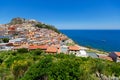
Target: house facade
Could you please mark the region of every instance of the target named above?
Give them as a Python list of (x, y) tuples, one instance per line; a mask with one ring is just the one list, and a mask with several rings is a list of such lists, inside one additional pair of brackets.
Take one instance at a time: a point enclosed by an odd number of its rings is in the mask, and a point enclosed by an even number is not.
[(68, 46), (64, 45), (60, 46), (60, 52), (63, 53), (67, 54), (68, 52)]
[(74, 55), (79, 54), (80, 48), (77, 46), (70, 46), (68, 47), (69, 51), (68, 49), (69, 54), (76, 54)]
[(120, 52), (112, 52), (108, 55), (114, 60), (112, 61), (119, 62), (120, 62)]

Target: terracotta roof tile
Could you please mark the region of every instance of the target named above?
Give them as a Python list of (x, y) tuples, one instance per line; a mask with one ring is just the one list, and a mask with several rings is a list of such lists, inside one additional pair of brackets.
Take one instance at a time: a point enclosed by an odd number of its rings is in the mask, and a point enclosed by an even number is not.
[(55, 44), (57, 45), (52, 44), (51, 47), (55, 47), (59, 49), (60, 48), (60, 44)]
[(29, 48), (30, 50), (37, 49), (37, 46), (33, 45), (30, 45)]
[(48, 47), (46, 51), (46, 52), (53, 53), (57, 53), (58, 49), (55, 47)]
[(45, 50), (48, 48), (48, 45), (41, 45), (37, 46), (37, 48)]
[(116, 52), (114, 53), (118, 56), (120, 56), (120, 52)]
[(77, 46), (69, 46), (69, 50), (76, 50), (77, 51), (81, 49)]
[(99, 58), (111, 61), (113, 61), (111, 57), (107, 56), (99, 56)]
[(45, 50), (49, 47), (46, 45), (38, 45), (40, 46), (35, 45), (31, 45), (30, 44), (29, 49), (40, 49)]

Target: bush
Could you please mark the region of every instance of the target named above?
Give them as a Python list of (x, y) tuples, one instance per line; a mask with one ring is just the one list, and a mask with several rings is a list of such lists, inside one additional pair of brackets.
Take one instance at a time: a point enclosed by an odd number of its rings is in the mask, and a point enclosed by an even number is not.
[(16, 53), (15, 51), (10, 53), (14, 56), (16, 56), (17, 52)]
[(8, 66), (8, 69), (15, 60), (23, 60), (25, 58), (22, 56), (18, 56), (20, 55), (15, 56), (9, 55), (4, 61), (7, 68)]
[(81, 72), (79, 66), (79, 62), (75, 62), (75, 60), (67, 59), (66, 59), (59, 61), (60, 60), (56, 61), (54, 61), (50, 56), (42, 59), (36, 64), (29, 68), (29, 69), (26, 73), (22, 79), (23, 80), (79, 80), (80, 78), (80, 74), (82, 77)]
[(27, 53), (28, 51), (28, 49), (24, 48), (20, 48), (22, 49), (18, 49), (17, 52), (20, 53)]
[(46, 76), (47, 77), (48, 72), (49, 74), (49, 68), (51, 67), (52, 63), (52, 58), (48, 57), (46, 58), (44, 58), (40, 60), (37, 64), (35, 64), (29, 68), (27, 72), (25, 74), (22, 79), (19, 80), (45, 80), (44, 77)]
[(25, 72), (27, 71), (28, 67), (28, 62), (24, 60), (14, 60), (14, 61), (11, 66), (11, 70), (13, 75), (14, 75), (14, 80), (16, 80), (21, 77), (22, 77)]
[(44, 52), (42, 50), (38, 49), (37, 48), (34, 52), (34, 55), (40, 55)]
[(3, 61), (2, 58), (1, 60), (0, 58), (0, 65)]
[(4, 43), (8, 43), (9, 42), (9, 38), (2, 38), (2, 40)]
[(58, 33), (60, 33), (58, 29), (57, 30), (54, 26), (45, 24), (38, 23), (40, 24), (36, 24), (36, 27), (40, 28), (44, 28), (52, 30)]

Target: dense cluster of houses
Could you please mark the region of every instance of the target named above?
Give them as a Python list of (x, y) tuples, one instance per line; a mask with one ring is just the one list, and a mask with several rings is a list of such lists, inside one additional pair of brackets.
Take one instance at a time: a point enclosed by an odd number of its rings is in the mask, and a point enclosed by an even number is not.
[(104, 55), (92, 53), (88, 53), (86, 52), (87, 48), (83, 47), (80, 46), (76, 44), (72, 45), (66, 45), (69, 44), (74, 43), (71, 39), (67, 38), (68, 37), (64, 35), (60, 33), (60, 34), (52, 30), (44, 28), (39, 28), (35, 27), (35, 25), (29, 22), (21, 24), (10, 25), (4, 24), (6, 25), (0, 25), (0, 38), (7, 37), (10, 39), (8, 43), (2, 43), (1, 41), (0, 46), (0, 51), (11, 50), (16, 50), (22, 48), (27, 48), (29, 50), (34, 50), (39, 49), (43, 50), (47, 53), (51, 54), (62, 53), (69, 54), (73, 54), (77, 56), (87, 57), (90, 56), (94, 58), (98, 58), (110, 60), (111, 61), (120, 62), (120, 52), (113, 52), (108, 55)]
[(6, 36), (10, 39), (8, 43), (0, 43), (0, 50), (16, 50), (22, 48), (27, 48), (28, 50), (32, 50), (39, 49), (43, 50), (47, 53), (53, 54), (57, 53), (74, 54), (78, 56), (84, 56), (86, 57), (87, 55), (85, 50), (86, 48), (81, 47), (75, 44), (76, 45), (68, 45), (70, 46), (66, 45), (69, 44), (74, 43), (71, 39), (67, 38), (68, 37), (64, 35), (60, 33), (60, 34), (52, 30), (44, 28), (39, 28), (35, 27), (35, 25), (29, 22), (27, 22), (27, 23), (11, 25), (0, 25), (0, 32), (4, 34), (1, 34), (0, 36), (3, 38), (2, 36)]

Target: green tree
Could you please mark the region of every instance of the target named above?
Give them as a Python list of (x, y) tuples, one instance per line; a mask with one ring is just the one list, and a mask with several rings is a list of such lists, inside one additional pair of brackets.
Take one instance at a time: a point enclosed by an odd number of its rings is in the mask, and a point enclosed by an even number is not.
[(0, 65), (3, 61), (0, 57)]
[(33, 54), (36, 55), (42, 55), (40, 54), (45, 53), (40, 49), (36, 49)]
[(22, 80), (28, 80), (26, 79), (31, 80), (79, 80), (80, 78), (80, 74), (81, 76), (83, 72), (82, 67), (80, 71), (79, 64), (80, 66), (79, 62), (74, 62), (76, 61), (72, 59), (72, 60), (68, 58), (66, 59), (64, 59), (60, 61), (58, 59), (57, 62), (55, 58), (53, 61), (52, 56), (50, 56), (48, 57), (43, 59), (39, 61), (40, 62), (34, 65), (30, 68), (29, 69), (26, 73), (24, 77), (23, 76)]
[(18, 56), (20, 55), (15, 56), (9, 55), (4, 61), (5, 64), (9, 69), (10, 67), (14, 62), (16, 60), (22, 60), (26, 59), (22, 56)]
[(3, 63), (1, 66), (0, 64), (0, 80), (6, 80), (7, 75), (11, 74), (9, 73), (10, 71), (8, 68), (7, 69)]
[(2, 40), (4, 43), (8, 43), (9, 42), (9, 38), (2, 38)]
[(11, 70), (14, 76), (14, 80), (18, 80), (17, 79), (22, 77), (25, 72), (27, 71), (28, 67), (28, 62), (26, 61), (21, 60), (17, 61), (15, 60), (13, 64), (11, 66)]
[(38, 63), (30, 67), (29, 69), (21, 80), (46, 80), (48, 77), (49, 69), (51, 65), (52, 61), (52, 58), (51, 57), (47, 57), (42, 59), (38, 62)]
[(19, 53), (27, 53), (28, 51), (28, 49), (26, 48), (21, 48), (16, 51)]

